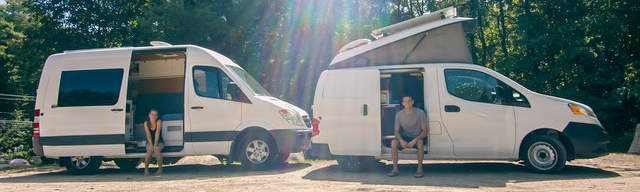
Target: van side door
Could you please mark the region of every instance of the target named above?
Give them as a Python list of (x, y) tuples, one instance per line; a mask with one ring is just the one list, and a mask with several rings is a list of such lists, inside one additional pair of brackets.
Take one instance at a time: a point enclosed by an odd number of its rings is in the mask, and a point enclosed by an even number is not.
[(314, 117), (320, 120), (320, 132), (318, 136), (322, 137), (328, 143), (330, 151), (333, 155), (346, 155), (379, 156), (381, 152), (380, 105), (380, 71), (376, 69), (348, 69), (346, 70), (330, 70), (323, 73), (325, 75), (321, 94), (316, 94), (314, 106)]
[(47, 130), (42, 130), (40, 139), (45, 155), (57, 157), (72, 156), (97, 156), (124, 155), (126, 94), (131, 53), (131, 49), (115, 50), (89, 52), (73, 52), (68, 54), (57, 63), (51, 63), (60, 66), (61, 70), (54, 70), (50, 76), (47, 91), (46, 106), (43, 106), (42, 115), (55, 119), (52, 126), (45, 127)]
[(513, 106), (507, 105), (503, 102), (503, 98), (499, 94), (507, 85), (487, 73), (475, 69), (453, 68), (440, 68), (438, 73), (443, 74), (439, 79), (440, 105), (442, 111), (441, 115), (443, 124), (452, 139), (454, 148), (454, 155), (459, 156), (508, 157), (513, 156), (515, 141), (515, 115)]

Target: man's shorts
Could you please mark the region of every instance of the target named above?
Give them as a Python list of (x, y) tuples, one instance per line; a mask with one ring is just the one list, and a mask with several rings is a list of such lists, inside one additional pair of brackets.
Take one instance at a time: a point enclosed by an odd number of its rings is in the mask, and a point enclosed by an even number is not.
[[(402, 139), (408, 143), (414, 139), (416, 137), (408, 137), (404, 135), (401, 135)], [(423, 141), (423, 145), (426, 144), (427, 140), (426, 137), (422, 139)], [(400, 144), (398, 147), (399, 151), (400, 150), (404, 149)], [(417, 144), (416, 142), (416, 145), (413, 146), (413, 148), (418, 149)]]

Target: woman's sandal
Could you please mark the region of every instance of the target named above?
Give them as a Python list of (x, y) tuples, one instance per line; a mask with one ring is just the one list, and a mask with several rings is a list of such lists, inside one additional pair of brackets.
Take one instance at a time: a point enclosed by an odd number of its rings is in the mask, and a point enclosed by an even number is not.
[(416, 178), (420, 178), (424, 177), (424, 174), (422, 173), (417, 173), (413, 176)]
[(394, 177), (400, 175), (398, 174), (400, 173), (393, 171), (389, 173), (388, 176), (389, 177)]

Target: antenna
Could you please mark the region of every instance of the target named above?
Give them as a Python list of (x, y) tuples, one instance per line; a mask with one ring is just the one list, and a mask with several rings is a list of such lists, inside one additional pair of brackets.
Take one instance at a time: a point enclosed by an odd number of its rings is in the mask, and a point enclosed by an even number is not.
[(161, 41), (152, 41), (151, 40), (150, 45), (155, 46), (172, 46), (171, 44)]

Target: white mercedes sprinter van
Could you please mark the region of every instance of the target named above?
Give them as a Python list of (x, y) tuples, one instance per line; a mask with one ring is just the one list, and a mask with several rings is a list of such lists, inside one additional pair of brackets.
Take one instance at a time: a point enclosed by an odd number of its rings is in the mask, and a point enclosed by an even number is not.
[[(475, 19), (455, 17), (455, 7), (443, 10), (377, 30), (371, 34), (378, 39), (372, 41), (358, 40), (345, 46), (321, 75), (316, 88), (313, 107), (314, 134), (311, 155), (318, 157), (335, 157), (342, 168), (351, 171), (365, 169), (379, 159), (391, 160), (390, 142), (394, 137), (394, 116), (402, 107), (401, 102), (404, 95), (413, 96), (416, 107), (427, 112), (429, 132), (425, 148), (425, 159), (523, 160), (528, 167), (537, 172), (550, 173), (562, 170), (567, 160), (598, 157), (606, 154), (607, 134), (592, 110), (584, 104), (533, 92), (495, 71), (473, 64), (466, 44), (465, 31), (474, 31)], [(416, 149), (400, 150), (400, 159), (416, 159)]]
[(39, 155), (58, 159), (72, 174), (94, 174), (104, 160), (112, 160), (123, 169), (134, 169), (146, 152), (146, 136), (142, 125), (152, 107), (160, 112), (159, 118), (163, 120), (162, 135), (166, 146), (163, 151), (164, 157), (179, 157), (189, 155), (214, 155), (224, 157), (231, 161), (238, 160), (251, 167), (265, 167), (286, 160), (290, 153), (310, 149), (311, 122), (307, 113), (301, 109), (271, 96), (264, 88), (236, 63), (219, 53), (193, 45), (163, 45), (158, 46), (115, 48), (68, 51), (50, 56), (43, 67), (36, 98), (33, 142), (34, 152)]

